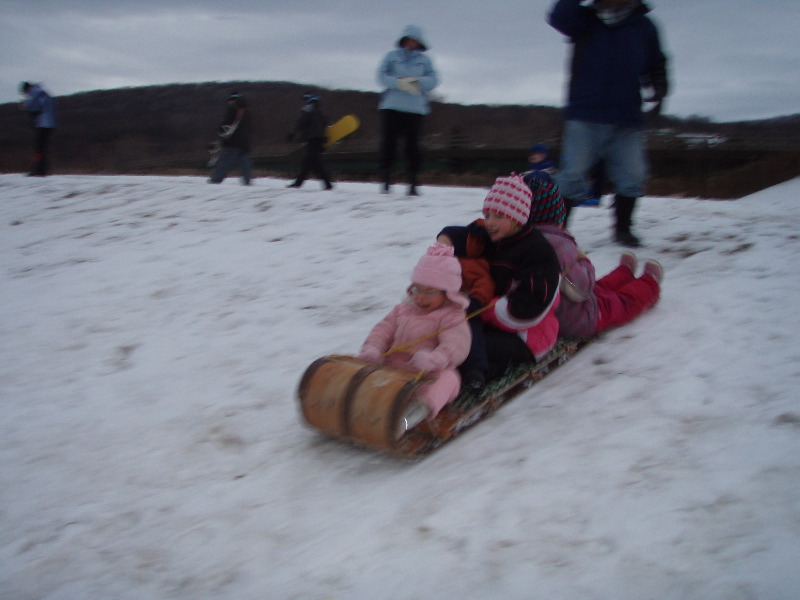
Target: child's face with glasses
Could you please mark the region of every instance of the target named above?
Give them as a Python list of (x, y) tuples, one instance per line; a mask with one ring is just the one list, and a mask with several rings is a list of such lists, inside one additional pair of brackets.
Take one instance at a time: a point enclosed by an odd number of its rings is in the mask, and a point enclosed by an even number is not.
[(424, 313), (428, 313), (441, 307), (446, 302), (446, 296), (444, 291), (429, 287), (414, 284), (408, 288), (408, 293), (411, 298), (413, 303)]

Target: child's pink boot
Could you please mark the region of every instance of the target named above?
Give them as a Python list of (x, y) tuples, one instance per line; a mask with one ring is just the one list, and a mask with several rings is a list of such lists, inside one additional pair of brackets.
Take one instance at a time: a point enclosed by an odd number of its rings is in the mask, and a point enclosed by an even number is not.
[(662, 265), (657, 261), (653, 259), (650, 259), (645, 262), (644, 269), (644, 274), (649, 275), (660, 285), (663, 279), (664, 275), (664, 271)]

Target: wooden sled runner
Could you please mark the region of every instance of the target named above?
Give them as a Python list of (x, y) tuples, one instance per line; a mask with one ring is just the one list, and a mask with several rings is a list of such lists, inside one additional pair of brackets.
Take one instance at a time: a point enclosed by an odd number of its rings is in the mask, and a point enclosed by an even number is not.
[(304, 419), (312, 427), (333, 438), (410, 459), (422, 458), (476, 423), (491, 415), (504, 404), (564, 363), (587, 344), (588, 340), (560, 340), (554, 349), (536, 364), (522, 365), (509, 370), (501, 377), (492, 381), (478, 394), (465, 389), (431, 421), (425, 421), (406, 432), (403, 419), (413, 407), (415, 394), (427, 380), (412, 372), (371, 364), (349, 356), (333, 355), (320, 358), (310, 365), (302, 376), (298, 390), (298, 397)]

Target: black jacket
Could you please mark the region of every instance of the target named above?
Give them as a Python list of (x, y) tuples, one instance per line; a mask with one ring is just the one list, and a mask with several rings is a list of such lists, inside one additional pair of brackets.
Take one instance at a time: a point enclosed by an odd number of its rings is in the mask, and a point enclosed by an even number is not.
[(538, 230), (526, 225), (515, 235), (496, 243), (492, 243), (480, 219), (464, 227), (453, 226), (444, 228), (440, 233), (446, 235), (453, 241), (455, 254), (459, 257), (483, 257), (489, 261), (491, 275), (496, 287), (496, 296), (507, 296), (511, 315), (520, 320), (532, 320), (541, 316), (549, 309), (558, 290), (561, 269), (558, 258), (552, 247)]
[(303, 141), (320, 140), (326, 140), (326, 131), (328, 124), (326, 115), (322, 110), (317, 101), (305, 104), (301, 110), (301, 114), (296, 123), (291, 135), (298, 135)]
[[(233, 101), (229, 101), (220, 129), (223, 147), (236, 148), (246, 151), (250, 151), (251, 145), (251, 126), (250, 111), (244, 99), (240, 97)], [(239, 120), (237, 125), (229, 135), (225, 135), (226, 130), (235, 124)]]

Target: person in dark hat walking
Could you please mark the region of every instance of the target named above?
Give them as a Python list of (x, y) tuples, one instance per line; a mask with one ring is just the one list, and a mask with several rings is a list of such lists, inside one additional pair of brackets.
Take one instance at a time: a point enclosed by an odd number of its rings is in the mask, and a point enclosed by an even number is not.
[(21, 108), (29, 113), (35, 133), (33, 158), (30, 176), (46, 176), (48, 172), (48, 150), (50, 137), (57, 126), (55, 104), (51, 96), (38, 84), (33, 84), (23, 81), (20, 85), (20, 93), (27, 97), (21, 103)]
[(218, 184), (222, 182), (232, 168), (239, 166), (243, 185), (250, 185), (252, 168), (250, 155), (251, 145), (251, 126), (250, 111), (245, 100), (240, 93), (234, 91), (228, 97), (226, 110), (222, 121), (220, 125), (218, 134), (221, 139), (222, 150), (219, 159), (214, 166), (209, 183)]
[(298, 137), (305, 142), (305, 152), (300, 171), (293, 182), (286, 187), (300, 188), (307, 177), (312, 173), (318, 175), (322, 181), (325, 189), (330, 191), (333, 187), (323, 162), (322, 155), (325, 149), (326, 131), (328, 124), (327, 118), (320, 105), (320, 98), (312, 92), (306, 92), (303, 97), (304, 103), (299, 117), (293, 129), (287, 136), (287, 143)]

